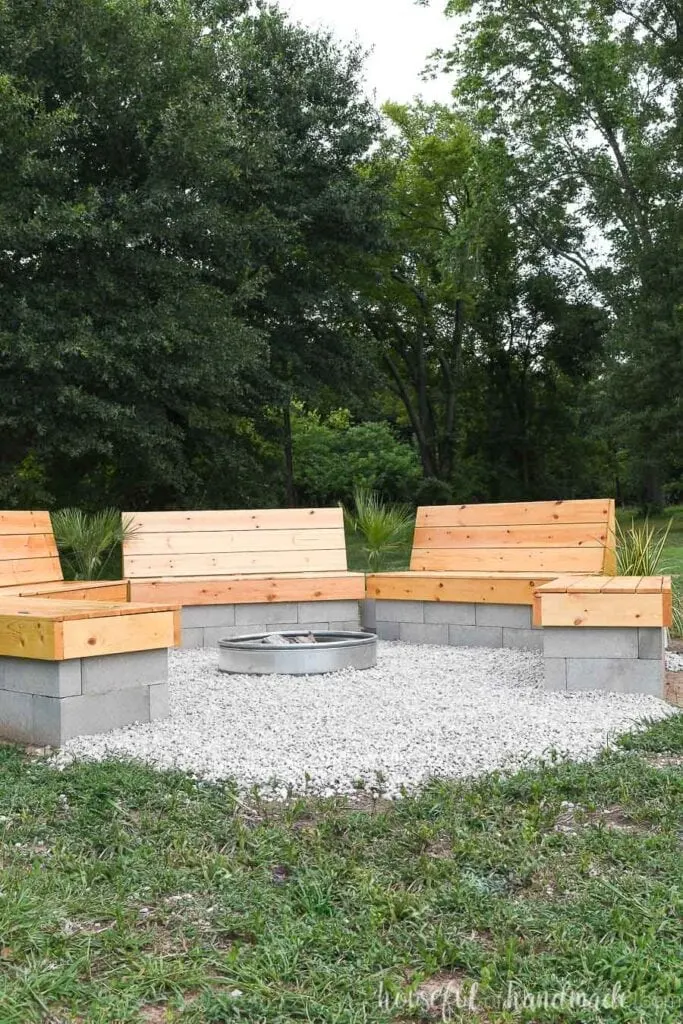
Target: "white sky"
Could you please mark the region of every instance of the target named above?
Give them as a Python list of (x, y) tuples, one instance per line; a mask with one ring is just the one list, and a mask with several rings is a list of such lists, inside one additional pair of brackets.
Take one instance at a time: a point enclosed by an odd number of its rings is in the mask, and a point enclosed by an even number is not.
[(331, 29), (338, 38), (345, 41), (358, 41), (365, 50), (373, 49), (366, 63), (368, 91), (379, 104), (389, 100), (408, 102), (418, 93), (430, 100), (448, 101), (450, 93), (449, 78), (441, 75), (436, 81), (422, 82), (420, 75), (429, 54), (439, 46), (448, 46), (455, 34), (454, 22), (443, 15), (444, 0), (433, 0), (430, 8), (416, 7), (413, 0), (280, 0), (280, 5), (297, 20), (315, 28)]

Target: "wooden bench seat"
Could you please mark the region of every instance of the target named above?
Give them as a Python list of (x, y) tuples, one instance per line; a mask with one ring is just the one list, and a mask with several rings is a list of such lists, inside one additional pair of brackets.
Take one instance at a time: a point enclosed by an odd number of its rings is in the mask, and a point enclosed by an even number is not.
[(581, 628), (659, 628), (670, 627), (672, 623), (672, 581), (670, 576), (634, 577), (611, 577), (602, 575), (582, 577), (564, 575), (538, 588), (534, 599), (534, 622), (537, 626)]
[(128, 601), (128, 585), (126, 581), (84, 581), (68, 582), (64, 580), (49, 513), (45, 511), (2, 511), (0, 515), (0, 595), (18, 595), (30, 597), (44, 596), (48, 598), (78, 600)]
[(423, 507), (418, 510), (409, 572), (372, 574), (367, 580), (368, 596), (388, 600), (411, 600), (533, 605), (534, 590), (562, 574), (612, 573), (615, 568), (615, 509), (613, 500), (575, 500), (551, 502)]
[(129, 581), (131, 600), (173, 600), (185, 605), (231, 604), (360, 600), (365, 596), (364, 573), (348, 573), (342, 509), (338, 508), (337, 509), (238, 510), (130, 513), (136, 531), (124, 543), (124, 574)]

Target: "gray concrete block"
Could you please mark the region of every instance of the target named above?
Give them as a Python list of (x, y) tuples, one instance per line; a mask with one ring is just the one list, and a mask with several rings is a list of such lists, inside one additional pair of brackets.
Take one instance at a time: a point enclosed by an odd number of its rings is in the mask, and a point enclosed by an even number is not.
[(565, 692), (567, 689), (567, 662), (565, 658), (552, 658), (544, 657), (545, 689), (549, 691)]
[(567, 661), (567, 690), (574, 691), (604, 690), (621, 693), (643, 693), (662, 697), (664, 692), (664, 663), (656, 660), (629, 660), (613, 658), (606, 659), (570, 658)]
[(265, 624), (262, 628), (262, 632), (281, 632), (296, 631), (308, 628), (305, 624), (301, 624), (297, 622), (293, 622), (271, 623), (273, 622)]
[(36, 743), (34, 731), (34, 695), (29, 693), (12, 691), (0, 690), (0, 739), (18, 743)]
[(146, 651), (131, 652), (82, 659), (82, 690), (83, 694), (94, 693), (101, 693), (167, 681), (168, 677), (168, 652), (166, 648)]
[(154, 721), (168, 717), (170, 713), (170, 699), (168, 683), (157, 683), (149, 686), (149, 720)]
[[(341, 621), (333, 621), (329, 623), (329, 629), (332, 631), (349, 631), (356, 632), (360, 631), (360, 627), (356, 622), (347, 620)], [(371, 629), (368, 627), (364, 627), (367, 631), (374, 632), (375, 630), (375, 626)]]
[[(301, 621), (291, 628), (295, 630), (310, 630), (311, 632), (320, 631), (329, 631), (330, 627), (329, 621)], [(277, 627), (281, 629), (290, 627)]]
[(182, 628), (205, 627), (228, 625), (235, 625), (235, 605), (231, 604), (219, 605), (189, 606), (182, 608)]
[(199, 626), (195, 626), (191, 629), (184, 629), (180, 641), (180, 645), (184, 650), (188, 650), (191, 647), (204, 647), (204, 630)]
[(397, 622), (385, 622), (377, 621), (377, 635), (379, 639), (389, 641), (396, 641), (400, 639), (400, 624)]
[(481, 626), (495, 626), (519, 628), (531, 628), (532, 622), (532, 607), (525, 605), (508, 605), (479, 603), (475, 606), (476, 610), (476, 625)]
[(0, 657), (0, 689), (49, 696), (60, 697), (78, 695), (81, 691), (81, 659), (71, 659), (59, 662), (15, 657)]
[(665, 630), (660, 628), (641, 628), (638, 629), (638, 658), (646, 660), (663, 660), (665, 651)]
[(407, 622), (420, 623), (424, 622), (424, 603), (420, 601), (405, 601), (383, 600), (377, 599), (376, 604), (376, 612), (377, 622)]
[[(150, 698), (148, 685), (105, 693), (66, 698), (58, 701), (40, 697), (35, 698), (34, 724), (37, 735), (53, 731), (61, 712), (61, 742), (80, 735), (90, 735), (108, 731), (138, 722), (145, 723), (150, 720)], [(41, 742), (56, 744), (47, 738)]]
[(436, 623), (431, 624), (407, 622), (401, 622), (399, 625), (399, 637), (401, 641), (414, 644), (442, 645), (448, 643), (448, 625)]
[(292, 602), (269, 602), (263, 603), (235, 605), (235, 625), (256, 625), (270, 623), (285, 623), (298, 622), (298, 613), (297, 604)]
[(475, 605), (466, 603), (442, 602), (424, 602), (424, 623), (441, 623), (457, 625), (475, 625)]
[(304, 622), (309, 620), (313, 622), (323, 620), (329, 621), (333, 619), (344, 620), (357, 620), (360, 624), (360, 613), (359, 600), (323, 600), (310, 602), (298, 602), (298, 622)]
[(265, 631), (265, 625), (261, 628), (255, 625), (251, 627), (237, 626), (219, 626), (207, 627), (202, 630), (203, 637), (202, 644), (203, 648), (216, 647), (221, 639), (230, 639), (239, 636), (252, 633), (256, 633)]
[(504, 648), (519, 649), (525, 649), (543, 651), (543, 635), (541, 630), (527, 629), (521, 629), (509, 627), (503, 627), (502, 640), (502, 645)]
[(360, 617), (362, 629), (373, 632), (376, 631), (377, 616), (376, 611), (376, 599), (366, 599), (360, 603)]
[(584, 627), (547, 627), (543, 629), (544, 653), (549, 657), (562, 657), (576, 659), (612, 658), (619, 659), (636, 659), (638, 655), (638, 632), (637, 628)]
[(484, 626), (452, 625), (448, 627), (449, 632), (448, 643), (452, 646), (498, 648), (502, 647), (502, 626), (496, 626), (482, 627)]

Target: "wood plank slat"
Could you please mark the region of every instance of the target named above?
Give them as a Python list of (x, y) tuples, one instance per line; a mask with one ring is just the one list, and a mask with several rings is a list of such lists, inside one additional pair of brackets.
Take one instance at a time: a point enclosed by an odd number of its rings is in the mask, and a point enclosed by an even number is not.
[(99, 618), (66, 620), (62, 623), (64, 659), (90, 657), (135, 651), (142, 651), (174, 646), (176, 633), (176, 611), (150, 611), (133, 615), (117, 615)]
[(640, 579), (637, 588), (637, 593), (657, 593), (665, 590), (667, 578), (669, 582), (669, 589), (671, 589), (671, 579), (664, 576), (647, 576)]
[(0, 535), (51, 534), (52, 530), (50, 515), (48, 511), (20, 511), (0, 511)]
[(10, 614), (0, 611), (0, 655), (14, 657), (29, 658), (39, 660), (59, 660), (61, 649), (60, 623), (52, 619), (35, 616)]
[(580, 500), (466, 505), (456, 506), (425, 506), (418, 509), (417, 526), (421, 528), (446, 527), (533, 525), (537, 526), (578, 523), (607, 524), (614, 505), (613, 499)]
[(533, 605), (535, 590), (548, 579), (542, 575), (532, 576), (510, 576), (500, 575), (493, 577), (486, 574), (471, 576), (466, 574), (420, 573), (394, 573), (370, 574), (367, 578), (367, 597), (388, 600), (412, 600), (434, 602), (511, 604)]
[(362, 600), (365, 596), (365, 575), (355, 573), (346, 573), (335, 576), (251, 577), (239, 579), (218, 578), (210, 579), (143, 579), (130, 581), (130, 600), (134, 602), (145, 601), (155, 603), (159, 601), (171, 601), (186, 606), (223, 604), (276, 603), (299, 601)]
[(181, 577), (209, 574), (262, 573), (268, 570), (295, 571), (300, 570), (333, 569), (342, 571), (346, 569), (346, 550), (337, 549), (331, 551), (293, 552), (269, 552), (190, 555), (130, 555), (125, 559), (125, 575), (130, 578), (154, 577), (171, 575)]
[(0, 573), (3, 573), (3, 563), (14, 559), (53, 558), (58, 557), (57, 547), (52, 532), (45, 534), (34, 533), (26, 534), (4, 534), (0, 539)]
[(38, 618), (54, 621), (76, 620), (122, 616), (132, 616), (153, 611), (168, 611), (179, 607), (177, 602), (156, 603), (148, 604), (138, 602), (134, 604), (117, 602), (60, 600), (47, 597), (9, 597), (5, 598), (0, 596), (0, 615), (25, 619)]
[(593, 575), (595, 576), (582, 577), (573, 581), (569, 581), (566, 587), (566, 592), (571, 593), (577, 592), (584, 593), (600, 593), (611, 578), (603, 575)]
[(58, 557), (38, 557), (23, 559), (11, 559), (0, 562), (0, 587), (26, 583), (58, 582), (62, 580), (62, 571)]
[(549, 593), (542, 596), (542, 627), (563, 626), (590, 627), (662, 627), (664, 623), (664, 608), (661, 594), (580, 593), (553, 594)]
[[(93, 581), (91, 582), (60, 582), (35, 586), (12, 588), (23, 597), (39, 597), (50, 598), (55, 600), (64, 599), (71, 601), (87, 601), (128, 602), (128, 581)], [(5, 596), (6, 591), (4, 587), (0, 591), (0, 598)]]
[(531, 525), (448, 527), (416, 527), (413, 547), (438, 549), (451, 548), (502, 548), (515, 547), (539, 549), (558, 547), (589, 547), (603, 549), (607, 541), (607, 530), (598, 523), (585, 524), (560, 524), (552, 527)]
[(570, 586), (579, 585), (584, 581), (592, 581), (596, 577), (574, 574), (562, 574), (542, 585), (538, 589), (538, 594), (553, 593), (566, 593)]
[[(620, 577), (612, 577), (605, 583), (602, 589), (602, 593), (622, 593), (626, 594), (630, 593), (635, 594), (643, 577), (637, 576), (631, 577), (622, 576)], [(661, 583), (658, 591), (649, 591), (658, 593), (661, 589)]]
[(340, 507), (328, 508), (240, 510), (137, 512), (123, 513), (124, 517), (132, 519), (136, 538), (141, 533), (170, 533), (203, 531), (216, 532), (235, 530), (284, 529), (288, 530), (314, 528), (343, 529), (343, 512)]
[(440, 571), (446, 569), (453, 569), (462, 572), (473, 569), (500, 571), (511, 570), (525, 570), (533, 572), (550, 572), (563, 573), (575, 571), (580, 574), (600, 570), (603, 559), (600, 549), (576, 548), (530, 549), (525, 548), (509, 549), (504, 548), (490, 549), (458, 549), (452, 552), (430, 549), (414, 549), (411, 561), (411, 570)]
[(170, 533), (143, 533), (131, 536), (126, 543), (127, 558), (135, 555), (180, 554), (206, 554), (215, 555), (231, 553), (345, 550), (345, 541), (342, 529), (272, 529), (229, 531), (206, 531)]

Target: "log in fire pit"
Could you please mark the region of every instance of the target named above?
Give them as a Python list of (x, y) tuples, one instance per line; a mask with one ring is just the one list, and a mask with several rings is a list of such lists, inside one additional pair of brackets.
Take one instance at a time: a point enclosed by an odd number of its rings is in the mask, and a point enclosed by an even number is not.
[(221, 640), (219, 644), (219, 670), (226, 673), (265, 675), (275, 674), (296, 675), (314, 675), (335, 672), (348, 668), (360, 670), (372, 668), (376, 665), (377, 635), (359, 632), (339, 631), (288, 631), (281, 633), (256, 634)]

